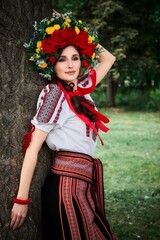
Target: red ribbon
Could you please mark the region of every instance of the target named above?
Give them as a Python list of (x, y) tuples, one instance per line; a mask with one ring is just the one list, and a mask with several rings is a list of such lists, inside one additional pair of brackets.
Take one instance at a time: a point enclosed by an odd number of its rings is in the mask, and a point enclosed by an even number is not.
[[(91, 68), (89, 73), (88, 73), (91, 78), (92, 82), (92, 83), (91, 87), (87, 88), (82, 88), (78, 86), (77, 88), (78, 89), (73, 92), (67, 92), (59, 81), (57, 83), (60, 88), (64, 93), (67, 101), (72, 111), (84, 122), (96, 133), (100, 140), (102, 145), (104, 145), (104, 144), (94, 124), (83, 114), (81, 114), (77, 113), (72, 104), (71, 101), (70, 97), (73, 96), (80, 95), (82, 96), (89, 93), (93, 92), (96, 86), (96, 73), (94, 69), (92, 68)], [(107, 132), (109, 129), (101, 122), (108, 123), (109, 121), (109, 119), (97, 111), (89, 105), (86, 103), (82, 101), (81, 104), (83, 104), (88, 110), (92, 112), (96, 115), (98, 120), (96, 122), (97, 127), (103, 131), (103, 132)]]
[(22, 146), (22, 150), (25, 151), (26, 151), (30, 144), (32, 136), (33, 131), (34, 133), (35, 127), (34, 125), (30, 123), (29, 125), (30, 129), (25, 135), (23, 138), (24, 142), (24, 144)]

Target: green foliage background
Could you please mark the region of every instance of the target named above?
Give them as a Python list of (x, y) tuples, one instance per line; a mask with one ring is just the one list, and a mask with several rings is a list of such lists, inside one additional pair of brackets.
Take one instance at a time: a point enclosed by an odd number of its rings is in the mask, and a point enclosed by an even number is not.
[[(117, 86), (116, 102), (118, 107), (124, 107), (128, 109), (139, 110), (148, 110), (155, 111), (160, 110), (160, 99), (159, 95), (160, 83), (160, 21), (160, 2), (157, 0), (138, 0), (132, 1), (118, 0), (114, 1), (110, 0), (105, 1), (103, 0), (95, 1), (97, 0), (74, 0), (68, 1), (64, 0), (60, 1), (55, 0), (53, 3), (53, 7), (60, 12), (64, 12), (68, 10), (72, 10), (75, 17), (80, 18), (95, 27), (99, 32), (101, 44), (112, 52), (116, 57), (116, 61), (109, 74), (108, 75), (112, 81), (116, 81), (118, 88)], [(107, 106), (106, 85), (103, 83), (99, 85), (99, 91), (93, 95), (99, 107)], [(103, 93), (100, 100), (99, 96), (99, 92)]]

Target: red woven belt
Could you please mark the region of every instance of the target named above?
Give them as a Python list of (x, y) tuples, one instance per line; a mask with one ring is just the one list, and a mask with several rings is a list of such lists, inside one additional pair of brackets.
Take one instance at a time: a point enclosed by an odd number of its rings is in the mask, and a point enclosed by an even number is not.
[(93, 184), (94, 191), (96, 199), (97, 205), (97, 206), (102, 212), (104, 215), (104, 196), (103, 175), (102, 164), (99, 159), (95, 159), (88, 155), (82, 153), (78, 153), (66, 151), (58, 151), (60, 152), (56, 152), (55, 159), (53, 164), (51, 168), (51, 171), (55, 174), (61, 175), (64, 176), (77, 178), (90, 183)]

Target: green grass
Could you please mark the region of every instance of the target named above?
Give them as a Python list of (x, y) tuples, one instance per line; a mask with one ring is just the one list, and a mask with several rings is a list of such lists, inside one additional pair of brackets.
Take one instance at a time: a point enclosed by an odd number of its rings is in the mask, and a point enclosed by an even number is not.
[(101, 146), (98, 140), (96, 156), (102, 160), (104, 168), (105, 201), (106, 207), (106, 215), (113, 229), (117, 234), (120, 240), (134, 240), (138, 239), (149, 240), (160, 240), (160, 113), (125, 112), (121, 110), (108, 110), (103, 112), (109, 117), (111, 122), (108, 125), (111, 130), (107, 133), (100, 133), (105, 143), (105, 146)]

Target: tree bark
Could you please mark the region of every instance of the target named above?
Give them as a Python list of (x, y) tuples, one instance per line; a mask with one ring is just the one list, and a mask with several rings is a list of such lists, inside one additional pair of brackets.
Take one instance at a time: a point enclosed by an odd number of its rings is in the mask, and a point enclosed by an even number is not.
[(13, 199), (16, 195), (18, 189), (20, 172), (24, 154), (21, 149), (22, 141), (23, 137), (27, 130), (26, 126), (30, 121), (35, 113), (36, 101), (41, 89), (46, 83), (44, 80), (40, 79), (39, 75), (29, 68), (28, 57), (25, 52), (23, 44), (29, 40), (33, 31), (33, 25), (35, 20), (40, 20), (50, 15), (52, 10), (51, 1), (49, 0), (1, 0), (0, 17), (0, 26), (1, 44), (0, 49), (1, 81), (1, 100), (0, 113), (1, 125), (0, 152), (1, 156), (0, 161), (0, 194), (1, 198), (0, 205), (0, 240), (7, 240), (17, 239), (22, 240), (41, 240), (41, 219), (40, 215), (41, 209), (41, 205), (40, 190), (50, 165), (51, 153), (46, 146), (43, 147), (39, 157), (38, 162), (32, 183), (30, 194), (32, 202), (29, 206), (29, 212), (25, 222), (22, 227), (17, 230), (12, 231), (9, 227), (11, 211), (13, 204)]
[(116, 106), (115, 99), (117, 87), (117, 83), (114, 81), (113, 81), (109, 78), (107, 78), (106, 80), (107, 86), (107, 90), (106, 88), (107, 92), (107, 97), (108, 107), (114, 107)]

